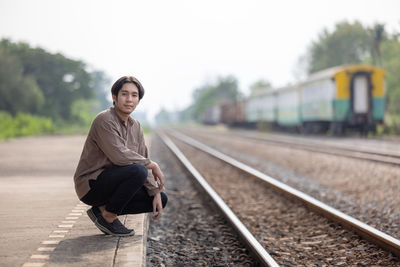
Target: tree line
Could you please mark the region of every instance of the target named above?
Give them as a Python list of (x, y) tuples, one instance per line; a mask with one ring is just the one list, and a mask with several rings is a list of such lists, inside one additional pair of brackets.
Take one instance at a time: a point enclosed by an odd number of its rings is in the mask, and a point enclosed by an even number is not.
[[(310, 43), (305, 54), (299, 57), (295, 72), (300, 78), (304, 78), (310, 74), (324, 69), (340, 65), (365, 63), (381, 67), (386, 71), (386, 90), (387, 107), (386, 124), (382, 131), (392, 134), (400, 134), (400, 34), (387, 32), (384, 24), (377, 23), (371, 27), (365, 26), (357, 21), (352, 23), (344, 21), (336, 24), (333, 30), (323, 29), (319, 34), (315, 40)], [(242, 95), (239, 90), (238, 85), (238, 81), (233, 75), (225, 77), (220, 77), (213, 83), (207, 83), (194, 90), (192, 97), (193, 100), (191, 105), (177, 115), (182, 120), (199, 120), (200, 114), (213, 105), (225, 101), (231, 101), (235, 100)], [(250, 87), (250, 94), (255, 92), (272, 86), (267, 77), (253, 83)], [(161, 122), (168, 121), (168, 117), (178, 117), (170, 114), (166, 110), (162, 110), (156, 117), (161, 118)]]
[[(104, 72), (90, 69), (84, 62), (68, 58), (59, 53), (53, 54), (41, 48), (33, 48), (29, 44), (21, 42), (16, 43), (6, 39), (1, 39), (0, 45), (0, 139), (20, 135), (29, 135), (29, 129), (20, 130), (24, 127), (35, 129), (31, 134), (54, 131), (55, 126), (88, 125), (96, 112), (110, 105), (106, 97), (109, 93), (103, 90), (109, 87), (110, 81)], [(40, 127), (41, 124), (46, 125), (41, 131)], [(24, 123), (18, 122), (23, 119)]]

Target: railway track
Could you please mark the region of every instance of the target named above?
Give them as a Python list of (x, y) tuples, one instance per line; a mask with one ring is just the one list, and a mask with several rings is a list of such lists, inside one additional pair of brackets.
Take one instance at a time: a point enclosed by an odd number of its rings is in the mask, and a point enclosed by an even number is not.
[(304, 138), (298, 138), (283, 136), (260, 136), (253, 134), (237, 131), (228, 134), (220, 132), (203, 130), (196, 130), (199, 131), (203, 131), (209, 134), (224, 136), (228, 137), (233, 134), (237, 137), (247, 139), (263, 142), (275, 145), (285, 146), (315, 152), (346, 157), (359, 159), (398, 166), (400, 166), (400, 153), (393, 151), (373, 150), (369, 148), (364, 148), (353, 145), (349, 145), (339, 144), (327, 141), (315, 140), (308, 140)]
[[(247, 175), (260, 180), (274, 190), (292, 199), (299, 201), (310, 209), (315, 211), (349, 229), (353, 230), (365, 238), (400, 257), (400, 241), (373, 228), (324, 204), (317, 200), (281, 183), (274, 179), (244, 164), (237, 161), (194, 140), (177, 132), (169, 133), (173, 138), (190, 146), (193, 148), (198, 149), (238, 169)], [(265, 245), (261, 245), (253, 235), (249, 233), (243, 225), (239, 226), (235, 226), (238, 220), (231, 212), (224, 211), (223, 213), (227, 216), (236, 229), (241, 231), (240, 235), (245, 241), (249, 248), (256, 256), (263, 265), (267, 265), (274, 266), (276, 263), (268, 261), (272, 258), (264, 249)], [(167, 135), (161, 134), (162, 138), (167, 145), (176, 155), (203, 187), (209, 188), (200, 174), (180, 151)], [(320, 240), (311, 239), (300, 243), (309, 247), (315, 245), (324, 243)], [(227, 208), (215, 192), (213, 197), (218, 206), (223, 210)], [(280, 256), (290, 254), (290, 252), (281, 252), (279, 253), (274, 252)], [(267, 237), (268, 241), (273, 242), (275, 238)], [(326, 246), (336, 246), (332, 242)], [(316, 236), (327, 236), (323, 233)], [(258, 222), (255, 224), (263, 224), (263, 222)], [(294, 213), (299, 208), (294, 208)], [(283, 237), (283, 239), (287, 238), (291, 239), (291, 237)], [(293, 261), (288, 263), (289, 265), (294, 263)], [(322, 231), (316, 230), (317, 233)]]

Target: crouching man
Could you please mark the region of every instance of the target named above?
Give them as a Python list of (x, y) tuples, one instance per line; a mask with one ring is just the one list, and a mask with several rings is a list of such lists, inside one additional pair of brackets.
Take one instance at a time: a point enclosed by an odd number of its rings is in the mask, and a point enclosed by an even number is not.
[(150, 160), (140, 124), (130, 116), (144, 95), (143, 85), (133, 76), (123, 76), (113, 84), (111, 90), (114, 106), (98, 114), (92, 123), (74, 176), (75, 190), (80, 200), (86, 204), (92, 206), (87, 212), (89, 217), (103, 233), (118, 236), (129, 236), (134, 235), (134, 230), (126, 228), (116, 216), (126, 214), (134, 214), (148, 212), (153, 212), (153, 219), (159, 219), (167, 202), (167, 195), (162, 191), (164, 184), (164, 176), (157, 163)]

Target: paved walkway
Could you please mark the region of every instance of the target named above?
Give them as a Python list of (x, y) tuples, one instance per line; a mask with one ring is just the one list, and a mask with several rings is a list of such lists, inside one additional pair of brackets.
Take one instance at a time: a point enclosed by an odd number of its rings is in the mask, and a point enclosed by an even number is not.
[(99, 231), (86, 215), (87, 206), (79, 202), (74, 191), (72, 177), (84, 143), (84, 137), (77, 136), (71, 137), (55, 136), (17, 139), (5, 142), (0, 142), (0, 222), (0, 258), (1, 266), (129, 266), (145, 266), (145, 244), (148, 220), (146, 215), (124, 216), (119, 218), (136, 231), (136, 235), (132, 237), (122, 238), (106, 236)]

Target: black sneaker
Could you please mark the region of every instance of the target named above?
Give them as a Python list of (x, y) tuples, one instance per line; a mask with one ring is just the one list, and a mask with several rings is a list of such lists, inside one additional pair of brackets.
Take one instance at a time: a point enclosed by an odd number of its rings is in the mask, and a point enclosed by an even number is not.
[(94, 222), (96, 221), (98, 216), (101, 215), (101, 212), (98, 207), (92, 206), (94, 207), (91, 207), (88, 211), (87, 209), (87, 213), (90, 219)]
[(89, 217), (95, 224), (99, 229), (101, 231), (105, 234), (108, 235), (109, 233), (104, 231), (100, 228), (98, 227), (96, 223), (97, 219), (99, 216), (102, 217), (101, 212), (98, 207), (93, 206), (93, 207), (88, 210), (87, 209), (87, 213)]
[(101, 231), (114, 236), (121, 236), (119, 237), (126, 236), (131, 236), (135, 234), (134, 230), (132, 229), (128, 229), (120, 222), (118, 218), (115, 219), (112, 223), (108, 223), (102, 216), (98, 216), (96, 221), (95, 222), (96, 225)]

